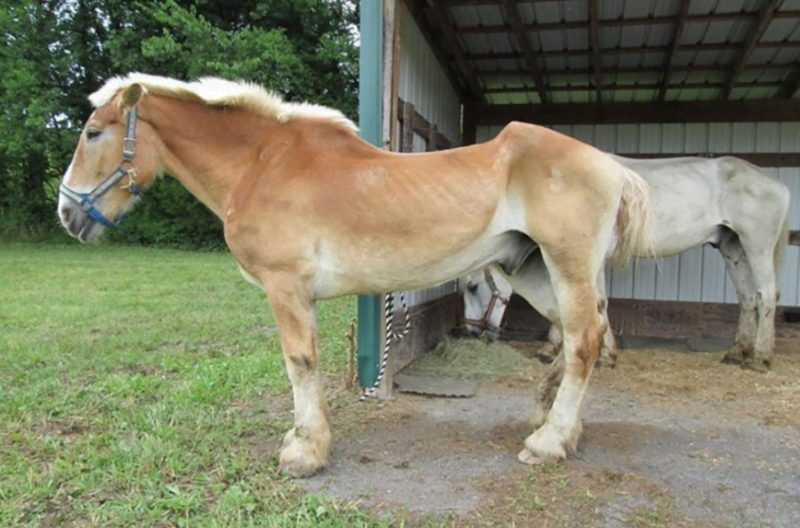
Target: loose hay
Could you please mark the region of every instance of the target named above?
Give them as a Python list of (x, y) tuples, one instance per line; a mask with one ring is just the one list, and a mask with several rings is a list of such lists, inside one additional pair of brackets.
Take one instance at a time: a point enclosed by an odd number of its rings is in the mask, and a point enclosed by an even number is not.
[(437, 375), (448, 376), (460, 379), (493, 379), (506, 374), (540, 370), (542, 367), (538, 360), (524, 357), (519, 349), (502, 342), (488, 343), (482, 340), (469, 338), (461, 339), (447, 337), (431, 352), (423, 355), (408, 367), (406, 373), (421, 376), (430, 376)]

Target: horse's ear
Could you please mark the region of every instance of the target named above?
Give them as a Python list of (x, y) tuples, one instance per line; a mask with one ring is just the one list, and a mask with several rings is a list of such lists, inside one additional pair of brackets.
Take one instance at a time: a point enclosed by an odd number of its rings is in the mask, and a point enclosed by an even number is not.
[(119, 104), (121, 109), (126, 110), (139, 102), (144, 93), (144, 89), (140, 83), (134, 83), (125, 88), (121, 96)]

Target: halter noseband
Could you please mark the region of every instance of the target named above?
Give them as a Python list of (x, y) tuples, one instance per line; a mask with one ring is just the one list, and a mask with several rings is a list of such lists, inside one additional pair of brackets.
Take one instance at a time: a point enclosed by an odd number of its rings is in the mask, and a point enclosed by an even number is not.
[(500, 333), (504, 325), (506, 314), (508, 312), (504, 312), (499, 326), (491, 324), (491, 317), (498, 302), (505, 307), (509, 303), (509, 299), (501, 297), (499, 290), (488, 268), (484, 268), (484, 275), (487, 283), (491, 290), (492, 294), (488, 306), (481, 319), (475, 319), (463, 318), (464, 323), (477, 326), (484, 330)]
[(127, 176), (129, 181), (126, 187), (133, 196), (139, 195), (142, 189), (135, 184), (136, 171), (132, 164), (135, 153), (137, 131), (138, 105), (134, 104), (130, 109), (127, 117), (126, 134), (122, 146), (122, 160), (115, 170), (93, 189), (87, 193), (82, 193), (70, 188), (67, 184), (62, 182), (59, 188), (59, 193), (77, 205), (92, 218), (107, 227), (115, 227), (125, 213), (121, 212), (112, 220), (105, 217), (101, 211), (95, 207), (96, 201), (109, 191), (121, 180)]

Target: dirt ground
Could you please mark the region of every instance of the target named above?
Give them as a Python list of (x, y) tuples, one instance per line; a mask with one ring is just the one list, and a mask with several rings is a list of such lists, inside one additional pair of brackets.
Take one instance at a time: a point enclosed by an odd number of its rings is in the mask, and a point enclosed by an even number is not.
[[(455, 526), (640, 527), (800, 527), (800, 346), (783, 343), (778, 349), (771, 373), (759, 374), (720, 363), (722, 353), (679, 352), (662, 349), (623, 350), (616, 370), (595, 370), (584, 408), (584, 433), (577, 453), (561, 464), (532, 467), (518, 463), (516, 456), (528, 434), (534, 388), (545, 367), (532, 362), (522, 370), (484, 379), (475, 397), (463, 399), (437, 398), (398, 394), (393, 400), (355, 405), (346, 402), (353, 394), (341, 394), (334, 399), (337, 431), (330, 467), (318, 476), (300, 482), (303, 487), (389, 511), (388, 515), (411, 519), (448, 515)], [(521, 350), (538, 344), (511, 343)]]

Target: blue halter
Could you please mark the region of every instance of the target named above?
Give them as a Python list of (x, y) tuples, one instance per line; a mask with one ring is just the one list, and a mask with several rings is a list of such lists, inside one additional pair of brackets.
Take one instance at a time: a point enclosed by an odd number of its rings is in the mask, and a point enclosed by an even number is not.
[(121, 180), (127, 176), (129, 180), (127, 188), (130, 193), (136, 197), (143, 190), (135, 184), (135, 169), (132, 164), (135, 153), (138, 112), (138, 105), (134, 104), (130, 109), (127, 118), (126, 133), (122, 149), (123, 153), (122, 160), (115, 170), (93, 189), (87, 193), (78, 192), (62, 182), (59, 188), (59, 193), (77, 205), (92, 218), (107, 227), (115, 227), (124, 215), (121, 211), (113, 220), (108, 219), (100, 210), (95, 207), (95, 203)]

